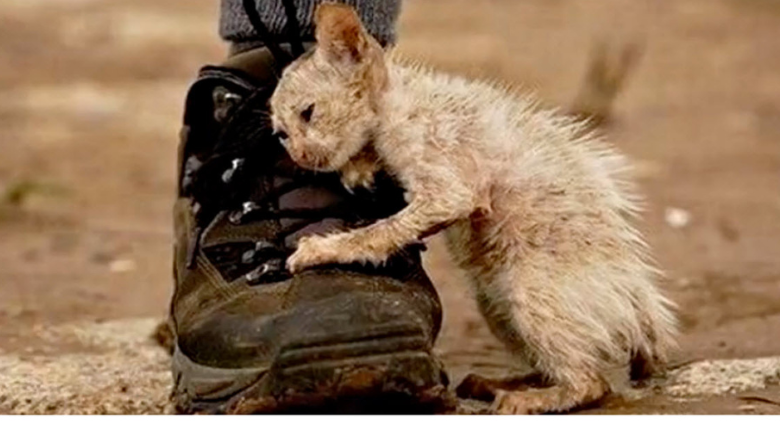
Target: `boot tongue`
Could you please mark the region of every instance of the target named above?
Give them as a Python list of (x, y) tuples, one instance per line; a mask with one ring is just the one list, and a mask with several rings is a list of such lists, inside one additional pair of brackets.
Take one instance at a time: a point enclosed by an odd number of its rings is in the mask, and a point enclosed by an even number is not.
[[(222, 67), (241, 71), (252, 77), (253, 80), (261, 86), (273, 87), (281, 76), (281, 72), (288, 63), (278, 63), (268, 48), (260, 46), (256, 48), (245, 51), (232, 55), (223, 63)], [(308, 50), (314, 47), (315, 43), (304, 43), (304, 48)], [(288, 52), (291, 48), (286, 43), (279, 46)]]
[(267, 48), (261, 47), (237, 54), (230, 57), (225, 61), (221, 67), (238, 70), (243, 72), (250, 76), (260, 86), (274, 86), (279, 77), (283, 66), (278, 63)]

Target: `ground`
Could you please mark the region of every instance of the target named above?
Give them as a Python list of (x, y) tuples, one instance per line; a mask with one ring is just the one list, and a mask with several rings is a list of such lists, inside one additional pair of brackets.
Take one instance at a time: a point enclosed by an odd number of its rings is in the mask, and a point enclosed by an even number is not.
[[(164, 411), (168, 384), (166, 356), (146, 338), (155, 321), (164, 318), (171, 289), (171, 220), (177, 136), (185, 91), (200, 64), (219, 62), (226, 50), (216, 35), (216, 0), (125, 1), (111, 0), (4, 0), (0, 5), (0, 281), (0, 412), (152, 412)], [(780, 340), (780, 71), (780, 3), (772, 0), (407, 0), (400, 22), (400, 51), (451, 72), (508, 81), (536, 92), (547, 105), (567, 108), (576, 97), (596, 44), (636, 45), (644, 52), (614, 106), (608, 138), (638, 162), (647, 205), (642, 227), (666, 276), (664, 287), (679, 305), (684, 331), (676, 362), (708, 360), (680, 370), (655, 393), (613, 399), (593, 412), (780, 413), (779, 359)], [(437, 347), (456, 381), (469, 372), (498, 375), (508, 370), (508, 359), (476, 313), (464, 284), (435, 240), (425, 261), (445, 304), (446, 322)]]

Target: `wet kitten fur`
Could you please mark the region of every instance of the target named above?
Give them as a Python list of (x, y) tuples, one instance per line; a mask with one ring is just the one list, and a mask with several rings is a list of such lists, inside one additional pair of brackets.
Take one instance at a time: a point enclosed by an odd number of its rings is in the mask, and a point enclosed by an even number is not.
[[(409, 205), (399, 213), (367, 227), (332, 235), (303, 238), (287, 264), (293, 273), (318, 264), (359, 261), (378, 264), (400, 247), (443, 229), (453, 258), (468, 274), (480, 308), (492, 330), (515, 354), (526, 359), (551, 380), (553, 388), (501, 392), (494, 405), (500, 413), (531, 413), (565, 411), (601, 398), (610, 390), (604, 374), (612, 365), (632, 362), (634, 371), (662, 369), (677, 329), (672, 305), (655, 286), (659, 273), (649, 262), (647, 246), (629, 220), (640, 208), (628, 175), (631, 169), (625, 158), (568, 119), (540, 109), (531, 101), (502, 88), (407, 65), (385, 52), (367, 33), (351, 7), (324, 3), (316, 10), (316, 50), (287, 67), (271, 100), (273, 123), (291, 157), (302, 166), (321, 171), (340, 171), (346, 185), (370, 185), (379, 161), (398, 178), (408, 192)], [(361, 154), (370, 143), (378, 156)]]

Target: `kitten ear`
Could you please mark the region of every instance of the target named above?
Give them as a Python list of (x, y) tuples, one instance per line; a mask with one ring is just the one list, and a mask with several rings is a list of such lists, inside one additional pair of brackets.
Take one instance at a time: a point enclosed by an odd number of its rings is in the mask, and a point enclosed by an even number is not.
[(323, 52), (328, 59), (358, 63), (362, 61), (368, 53), (370, 44), (367, 33), (354, 9), (348, 5), (337, 3), (321, 3), (316, 9), (314, 18), (315, 26), (315, 37), (318, 44), (318, 49)]

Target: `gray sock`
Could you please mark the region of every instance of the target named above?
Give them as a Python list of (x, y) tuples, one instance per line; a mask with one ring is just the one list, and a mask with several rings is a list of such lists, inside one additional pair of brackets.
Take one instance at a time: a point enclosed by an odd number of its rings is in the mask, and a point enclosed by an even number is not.
[[(400, 0), (339, 0), (342, 2), (351, 5), (356, 9), (368, 31), (383, 45), (393, 44), (395, 40), (395, 24), (400, 12)], [(254, 46), (262, 44), (263, 40), (259, 39), (244, 12), (241, 0), (221, 0), (220, 35), (223, 39), (232, 42), (234, 49), (243, 50), (242, 46)], [(260, 16), (267, 27), (277, 38), (281, 43), (287, 39), (285, 10), (281, 0), (255, 0)], [(306, 41), (312, 41), (314, 36), (313, 15), (316, 4), (324, 0), (294, 0), (296, 7), (302, 39)]]

